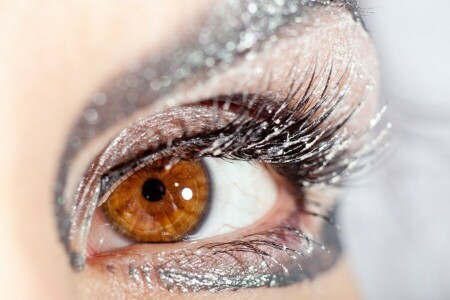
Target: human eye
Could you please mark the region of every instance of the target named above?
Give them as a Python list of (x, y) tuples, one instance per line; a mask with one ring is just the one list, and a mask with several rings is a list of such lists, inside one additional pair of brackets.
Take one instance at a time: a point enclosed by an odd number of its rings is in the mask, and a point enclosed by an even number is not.
[[(276, 187), (266, 170), (248, 163), (232, 163), (218, 159), (205, 158), (196, 160), (180, 160), (160, 159), (145, 166), (125, 178), (107, 197), (94, 221), (91, 232), (91, 250), (96, 253), (123, 247), (123, 243), (142, 242), (156, 243), (198, 240), (231, 232), (250, 225), (267, 212), (273, 205), (276, 199)], [(128, 240), (123, 240), (116, 236), (115, 231), (121, 232)], [(112, 229), (110, 224), (114, 224), (116, 229)]]
[(375, 152), (383, 144), (384, 130), (377, 126), (381, 116), (375, 102), (377, 77), (372, 49), (364, 46), (367, 36), (342, 3), (335, 4), (281, 1), (266, 3), (239, 1), (219, 5), (205, 27), (194, 34), (192, 41), (175, 46), (156, 59), (149, 59), (118, 80), (106, 90), (95, 94), (75, 129), (65, 158), (57, 188), (57, 209), (61, 234), (75, 270), (85, 269), (145, 291), (160, 289), (175, 292), (215, 291), (290, 285), (315, 276), (331, 267), (339, 257), (340, 249), (333, 217), (338, 186), (373, 161)]

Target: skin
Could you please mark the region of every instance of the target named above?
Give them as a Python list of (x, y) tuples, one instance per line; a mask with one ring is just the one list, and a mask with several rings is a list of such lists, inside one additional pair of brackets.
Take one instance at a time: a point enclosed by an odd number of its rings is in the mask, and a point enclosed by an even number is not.
[[(93, 272), (76, 274), (70, 269), (65, 252), (58, 239), (53, 212), (53, 185), (60, 157), (68, 132), (91, 94), (109, 79), (145, 53), (156, 51), (169, 42), (167, 37), (179, 31), (183, 24), (190, 22), (211, 4), (209, 0), (189, 2), (178, 0), (159, 2), (135, 0), (101, 1), (59, 1), (46, 0), (38, 2), (4, 1), (0, 3), (0, 97), (0, 134), (1, 138), (0, 159), (0, 173), (2, 208), (0, 212), (0, 235), (2, 239), (0, 250), (0, 290), (4, 299), (67, 299), (120, 297), (107, 287), (100, 274)], [(271, 297), (305, 299), (357, 299), (359, 294), (348, 261), (343, 258), (337, 265), (314, 281), (299, 284), (285, 288), (248, 290), (236, 292), (226, 292), (207, 295), (226, 299), (233, 298), (266, 299)], [(370, 72), (375, 73), (373, 50), (370, 45), (367, 56), (370, 63)], [(162, 299), (175, 296), (166, 293), (156, 295)], [(205, 296), (188, 294), (186, 298), (196, 298)], [(365, 39), (362, 27), (359, 39)], [(129, 297), (142, 295), (129, 293)]]

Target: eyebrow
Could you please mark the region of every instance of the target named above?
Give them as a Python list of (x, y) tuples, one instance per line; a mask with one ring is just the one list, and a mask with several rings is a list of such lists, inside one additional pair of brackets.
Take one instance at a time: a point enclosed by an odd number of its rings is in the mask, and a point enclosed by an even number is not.
[(263, 43), (270, 37), (275, 35), (284, 26), (293, 22), (300, 22), (300, 18), (309, 7), (319, 6), (340, 5), (345, 7), (352, 15), (355, 21), (361, 23), (358, 5), (355, 0), (287, 0), (283, 1), (269, 0), (239, 0), (237, 1), (222, 1), (212, 7), (211, 13), (204, 16), (204, 25), (195, 32), (191, 32), (192, 36), (185, 42), (173, 46), (158, 57), (149, 58), (133, 71), (118, 77), (99, 92), (94, 94), (70, 134), (65, 152), (63, 154), (55, 189), (56, 211), (60, 236), (67, 249), (69, 241), (70, 217), (72, 210), (72, 203), (64, 198), (64, 189), (70, 164), (79, 151), (95, 137), (100, 134), (119, 121), (148, 106), (172, 91), (181, 83), (194, 76), (198, 79), (198, 75), (207, 76), (205, 72), (213, 67), (225, 69), (238, 58), (252, 51), (257, 52)]

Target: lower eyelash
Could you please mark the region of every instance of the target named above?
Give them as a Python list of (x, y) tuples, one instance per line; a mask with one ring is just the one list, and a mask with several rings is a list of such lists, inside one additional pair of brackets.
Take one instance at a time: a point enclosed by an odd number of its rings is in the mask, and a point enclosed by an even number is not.
[[(320, 235), (321, 242), (316, 241), (311, 235), (298, 228), (300, 214), (294, 213), (282, 225), (266, 231), (249, 235), (237, 240), (220, 243), (210, 243), (195, 249), (184, 249), (166, 253), (153, 254), (150, 259), (148, 257), (132, 258), (134, 262), (128, 266), (128, 273), (134, 282), (140, 284), (147, 283), (150, 288), (156, 280), (159, 285), (172, 292), (178, 291), (185, 292), (235, 290), (243, 288), (272, 287), (279, 287), (313, 278), (319, 273), (331, 267), (339, 257), (341, 250), (336, 228), (325, 224)], [(139, 266), (135, 261), (146, 261)]]

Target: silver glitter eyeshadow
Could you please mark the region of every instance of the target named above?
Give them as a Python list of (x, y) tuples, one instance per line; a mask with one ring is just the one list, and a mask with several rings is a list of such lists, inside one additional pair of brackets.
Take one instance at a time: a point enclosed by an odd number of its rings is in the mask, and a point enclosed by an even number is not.
[[(295, 22), (301, 24), (304, 8), (317, 5), (345, 4), (358, 19), (356, 5), (351, 1), (305, 0), (232, 0), (218, 4), (200, 30), (194, 33), (189, 43), (183, 42), (161, 55), (150, 59), (125, 76), (119, 78), (102, 91), (95, 94), (69, 138), (69, 144), (63, 157), (56, 188), (56, 199), (55, 203), (59, 229), (61, 238), (69, 253), (73, 267), (78, 270), (84, 269), (87, 240), (94, 211), (98, 204), (99, 182), (92, 182), (88, 191), (82, 182), (73, 201), (72, 196), (65, 194), (65, 186), (71, 163), (77, 152), (93, 138), (121, 119), (126, 117), (173, 90), (179, 84), (199, 75), (205, 78), (212, 77), (216, 71), (226, 69), (239, 57), (269, 46), (271, 41), (275, 41), (277, 32), (285, 25)], [(301, 244), (308, 240), (304, 238), (295, 248), (303, 251), (293, 258), (282, 243), (277, 251), (288, 261), (277, 264), (273, 261), (248, 261), (244, 264), (225, 259), (214, 267), (206, 268), (205, 259), (216, 255), (219, 248), (195, 250), (188, 256), (184, 253), (162, 254), (155, 258), (159, 280), (169, 290), (191, 291), (248, 288), (264, 286), (282, 286), (308, 278), (317, 273), (315, 267), (329, 261), (318, 254), (306, 255), (311, 244)], [(150, 282), (150, 266), (130, 269), (130, 276), (135, 280), (143, 273), (146, 282)], [(183, 262), (182, 258), (189, 259), (197, 259)]]
[(87, 191), (82, 182), (73, 201), (71, 195), (66, 195), (64, 189), (70, 165), (78, 150), (94, 137), (122, 118), (128, 116), (136, 110), (149, 105), (149, 103), (167, 93), (179, 83), (188, 80), (193, 74), (200, 73), (207, 77), (215, 74), (208, 72), (219, 68), (226, 68), (239, 56), (266, 46), (270, 37), (275, 37), (278, 30), (284, 25), (291, 22), (300, 22), (304, 7), (331, 4), (335, 1), (311, 0), (298, 1), (294, 0), (231, 0), (226, 2), (222, 2), (214, 8), (203, 27), (195, 34), (196, 38), (192, 39), (190, 43), (182, 43), (159, 57), (154, 58), (134, 71), (116, 81), (104, 91), (95, 94), (92, 101), (74, 129), (63, 157), (55, 191), (56, 197), (55, 203), (59, 229), (61, 238), (70, 254), (72, 265), (77, 269), (82, 269), (84, 265), (88, 233), (95, 208), (97, 204), (96, 189), (99, 183), (91, 182)]

